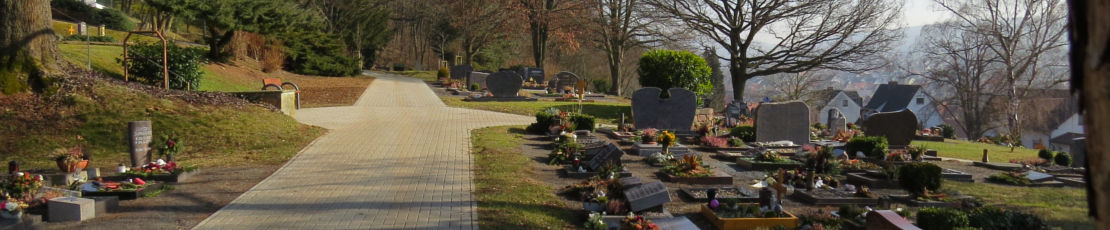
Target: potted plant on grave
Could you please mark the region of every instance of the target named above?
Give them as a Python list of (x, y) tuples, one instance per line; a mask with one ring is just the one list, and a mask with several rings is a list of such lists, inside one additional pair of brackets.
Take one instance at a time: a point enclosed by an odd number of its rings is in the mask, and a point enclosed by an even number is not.
[(17, 172), (0, 182), (0, 189), (3, 193), (0, 198), (7, 198), (27, 201), (32, 199), (33, 193), (39, 190), (44, 185), (42, 176), (36, 176), (32, 177), (29, 173), (21, 172)]
[(683, 155), (682, 160), (672, 160), (667, 163), (667, 165), (662, 168), (663, 172), (676, 177), (707, 177), (713, 174), (711, 168), (703, 164), (701, 158), (693, 155), (693, 154)]
[(645, 144), (655, 144), (658, 130), (654, 128), (647, 128), (643, 130), (641, 134), (644, 145)]
[(636, 215), (632, 212), (629, 212), (628, 216), (622, 220), (622, 225), (621, 229), (626, 229), (649, 230), (658, 230), (660, 229), (658, 225), (640, 215)]
[(83, 151), (82, 147), (74, 147), (69, 149), (62, 148), (56, 149), (52, 155), (59, 169), (63, 172), (68, 173), (72, 173), (86, 168), (89, 162), (88, 157)]
[(173, 133), (168, 134), (170, 135), (163, 136), (164, 142), (162, 146), (158, 147), (159, 152), (165, 160), (171, 162), (175, 161), (175, 156), (184, 150), (183, 144), (178, 136)]
[(28, 204), (20, 201), (16, 199), (8, 197), (0, 201), (0, 219), (19, 219), (22, 215), (24, 209), (28, 208)]

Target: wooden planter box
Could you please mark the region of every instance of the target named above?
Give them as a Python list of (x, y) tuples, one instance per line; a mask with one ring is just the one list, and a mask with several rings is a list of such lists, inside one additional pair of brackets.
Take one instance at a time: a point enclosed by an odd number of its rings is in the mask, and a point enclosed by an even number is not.
[(145, 187), (139, 190), (135, 191), (126, 191), (104, 192), (82, 192), (82, 197), (103, 196), (114, 196), (119, 197), (119, 200), (133, 200), (144, 196), (149, 193), (158, 191), (162, 190), (164, 183), (148, 183)]
[(844, 205), (875, 206), (879, 204), (879, 198), (851, 197), (819, 197), (806, 191), (796, 189), (792, 196), (797, 199), (812, 205)]
[(665, 172), (661, 172), (663, 178), (664, 178), (668, 181), (677, 183), (690, 184), (715, 185), (733, 185), (733, 177), (727, 173), (719, 171), (713, 171), (713, 175), (705, 177), (681, 177), (675, 176)]
[[(178, 174), (166, 174), (156, 175), (145, 177), (138, 177), (146, 181), (154, 181), (172, 183), (181, 183), (185, 182), (199, 173), (199, 169), (191, 171)], [(115, 175), (115, 176), (102, 177), (106, 180), (111, 181), (120, 181), (128, 179), (135, 178), (134, 176)]]
[(701, 212), (716, 228), (723, 230), (743, 230), (766, 229), (773, 229), (777, 227), (783, 227), (786, 229), (795, 229), (799, 224), (798, 218), (788, 212), (783, 211), (788, 217), (772, 218), (721, 218), (717, 216), (715, 212), (703, 204), (701, 207)]
[(762, 162), (756, 161), (752, 158), (742, 157), (738, 157), (736, 161), (737, 165), (747, 170), (764, 171), (782, 169), (786, 169), (788, 170), (802, 168), (804, 164), (795, 160), (789, 160), (789, 163), (780, 163)]

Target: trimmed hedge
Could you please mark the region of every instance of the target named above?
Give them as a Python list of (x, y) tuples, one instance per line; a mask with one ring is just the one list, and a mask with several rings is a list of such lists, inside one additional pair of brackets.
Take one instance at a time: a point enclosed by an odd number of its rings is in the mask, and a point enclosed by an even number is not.
[(913, 163), (902, 166), (898, 170), (898, 182), (901, 187), (912, 194), (918, 196), (925, 195), (927, 191), (935, 191), (941, 188), (942, 168), (932, 163), (927, 163), (921, 162), (919, 163)]
[(1070, 154), (1066, 152), (1059, 152), (1055, 155), (1054, 160), (1054, 162), (1058, 165), (1070, 167), (1073, 161), (1073, 160)]
[(967, 213), (962, 211), (950, 208), (946, 208), (924, 207), (917, 211), (917, 226), (925, 230), (950, 230), (962, 227), (967, 227), (971, 225)]
[(639, 60), (637, 71), (640, 77), (638, 82), (644, 87), (657, 87), (662, 89), (665, 95), (669, 88), (684, 88), (694, 92), (696, 95), (706, 95), (712, 92), (713, 86), (709, 77), (711, 70), (705, 60), (701, 57), (689, 51), (667, 50), (654, 50), (646, 52)]
[(746, 142), (754, 142), (756, 139), (756, 131), (754, 126), (739, 126), (731, 129), (730, 131), (730, 135), (738, 138)]
[(592, 116), (584, 114), (575, 114), (570, 117), (571, 123), (575, 124), (574, 125), (574, 130), (587, 130), (594, 131), (596, 127), (596, 118)]
[(1047, 225), (1040, 218), (1030, 214), (1021, 212), (992, 207), (982, 207), (971, 212), (969, 216), (969, 222), (971, 227), (975, 227), (984, 230), (1006, 230), (1013, 229), (1034, 230), (1047, 229)]
[(1046, 149), (1041, 149), (1038, 153), (1038, 157), (1045, 160), (1047, 162), (1051, 162), (1053, 158), (1053, 151)]
[(549, 132), (549, 127), (556, 122), (556, 115), (551, 113), (543, 112), (539, 112), (535, 114), (537, 122), (530, 125), (526, 128), (527, 132), (535, 134), (545, 134)]
[(852, 158), (856, 158), (856, 152), (860, 151), (870, 158), (881, 159), (885, 154), (888, 147), (888, 142), (885, 137), (877, 136), (864, 136), (862, 137), (854, 137), (845, 145), (846, 153)]

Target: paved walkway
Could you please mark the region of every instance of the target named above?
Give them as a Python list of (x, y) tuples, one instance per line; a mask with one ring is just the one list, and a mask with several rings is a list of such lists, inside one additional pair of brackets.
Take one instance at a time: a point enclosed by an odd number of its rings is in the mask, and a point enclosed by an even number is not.
[(474, 189), (472, 181), (469, 130), (487, 126), (527, 124), (535, 120), (530, 117), (445, 106), (422, 81), (410, 78), (382, 76), (372, 83), (354, 106), (298, 110), (296, 117), (299, 122), (328, 128), (329, 133), (319, 138), (272, 175), (199, 224), (196, 229), (476, 229), (476, 205), (471, 193)]

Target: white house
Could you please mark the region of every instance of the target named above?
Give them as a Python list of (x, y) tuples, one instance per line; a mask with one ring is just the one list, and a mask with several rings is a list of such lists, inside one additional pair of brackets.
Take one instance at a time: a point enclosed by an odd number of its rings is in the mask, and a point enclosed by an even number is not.
[(816, 110), (810, 113), (816, 115), (812, 120), (817, 123), (828, 125), (829, 116), (831, 111), (835, 110), (839, 110), (841, 114), (845, 117), (845, 121), (852, 123), (856, 123), (860, 117), (860, 112), (863, 104), (863, 100), (856, 91), (835, 90), (830, 87), (825, 90), (816, 92), (813, 104), (811, 107)]
[(1052, 150), (1070, 152), (1070, 148), (1074, 138), (1084, 136), (1085, 132), (1082, 122), (1082, 117), (1078, 112), (1078, 101), (1065, 90), (1040, 90), (1035, 92), (1039, 97), (1026, 99), (1022, 107), (1024, 121), (1022, 129), (1021, 144), (1028, 148), (1038, 148), (1043, 147)]
[(864, 120), (872, 114), (883, 112), (893, 112), (908, 109), (916, 115), (919, 127), (931, 127), (939, 125), (944, 122), (943, 118), (937, 110), (932, 98), (926, 94), (920, 85), (908, 85), (900, 84), (896, 81), (891, 81), (887, 84), (881, 84), (875, 91), (870, 100), (862, 109), (862, 116)]

